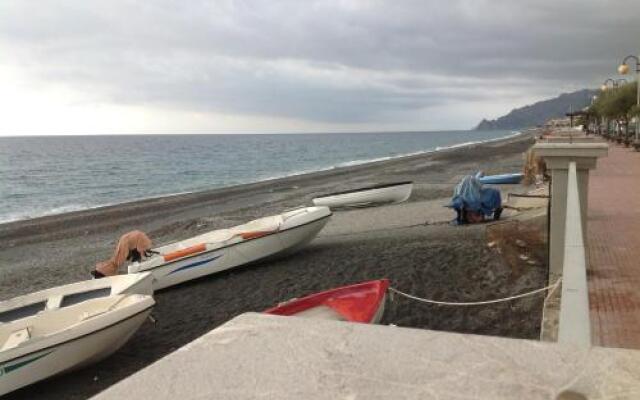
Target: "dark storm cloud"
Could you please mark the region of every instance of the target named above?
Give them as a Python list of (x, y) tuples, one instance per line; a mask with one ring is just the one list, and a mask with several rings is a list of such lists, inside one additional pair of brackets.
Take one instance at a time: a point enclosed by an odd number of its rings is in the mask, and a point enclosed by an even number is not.
[[(189, 110), (288, 117), (312, 121), (345, 122), (388, 121), (426, 112), (435, 106), (490, 102), (499, 98), (502, 104), (557, 94), (560, 90), (597, 86), (602, 79), (614, 74), (617, 61), (626, 54), (640, 51), (640, 25), (637, 21), (640, 1), (387, 1), (191, 1), (29, 2), (4, 0), (0, 5), (0, 64), (17, 66), (41, 82), (66, 84), (105, 101), (143, 105), (149, 104)], [(467, 118), (479, 118), (470, 109)]]

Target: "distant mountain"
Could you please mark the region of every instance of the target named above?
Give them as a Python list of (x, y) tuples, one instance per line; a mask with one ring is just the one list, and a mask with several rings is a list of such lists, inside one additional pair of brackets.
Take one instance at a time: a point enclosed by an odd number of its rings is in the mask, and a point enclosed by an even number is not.
[(579, 110), (589, 105), (593, 96), (597, 94), (597, 90), (588, 89), (584, 89), (576, 92), (562, 94), (557, 97), (539, 102), (519, 108), (514, 109), (506, 115), (493, 120), (489, 120), (483, 119), (475, 129), (480, 130), (507, 129), (517, 129), (541, 125), (549, 119), (554, 118), (564, 117), (566, 112), (570, 110)]

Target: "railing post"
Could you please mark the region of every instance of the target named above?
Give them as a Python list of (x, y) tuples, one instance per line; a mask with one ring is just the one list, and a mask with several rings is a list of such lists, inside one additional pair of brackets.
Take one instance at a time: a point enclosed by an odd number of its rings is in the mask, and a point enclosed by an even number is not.
[(551, 200), (550, 252), (549, 256), (550, 282), (562, 275), (562, 269), (564, 254), (564, 247), (566, 212), (568, 170), (570, 162), (576, 162), (576, 169), (578, 188), (581, 200), (580, 205), (583, 233), (586, 233), (586, 212), (588, 208), (588, 192), (589, 170), (596, 167), (597, 158), (608, 155), (608, 146), (605, 142), (594, 141), (575, 141), (568, 143), (568, 137), (566, 142), (538, 142), (534, 147), (535, 154), (544, 158), (547, 168), (551, 171), (552, 183), (550, 192)]

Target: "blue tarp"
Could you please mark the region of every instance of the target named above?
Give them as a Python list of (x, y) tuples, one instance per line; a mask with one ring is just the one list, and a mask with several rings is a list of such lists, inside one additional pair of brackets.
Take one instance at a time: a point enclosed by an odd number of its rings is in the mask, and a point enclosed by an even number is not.
[(478, 178), (479, 174), (475, 176), (471, 175), (465, 176), (459, 184), (455, 187), (453, 197), (449, 206), (457, 210), (466, 210), (481, 213), (487, 216), (492, 215), (495, 210), (501, 207), (501, 197), (500, 193), (497, 189), (489, 188), (483, 188)]

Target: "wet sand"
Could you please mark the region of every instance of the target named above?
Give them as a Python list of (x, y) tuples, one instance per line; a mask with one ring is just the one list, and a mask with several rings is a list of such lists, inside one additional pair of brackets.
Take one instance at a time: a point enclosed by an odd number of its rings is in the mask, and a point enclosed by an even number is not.
[[(546, 247), (539, 223), (522, 223), (513, 218), (494, 223), (460, 227), (448, 225), (454, 213), (443, 206), (448, 202), (453, 187), (462, 176), (480, 169), (488, 174), (519, 171), (522, 165), (522, 153), (534, 143), (529, 135), (503, 141), (315, 173), (200, 193), (162, 198), (8, 224), (0, 225), (0, 299), (86, 278), (95, 262), (108, 257), (118, 237), (127, 230), (140, 229), (148, 233), (156, 244), (189, 237), (213, 229), (230, 226), (305, 204), (319, 194), (383, 182), (414, 180), (415, 186), (411, 199), (404, 204), (336, 212), (316, 240), (296, 254), (207, 277), (156, 293), (155, 324), (148, 321), (120, 351), (98, 364), (39, 383), (13, 393), (9, 398), (32, 399), (85, 399), (241, 313), (262, 310), (287, 299), (346, 284), (386, 277), (399, 289), (419, 296), (452, 301), (486, 300), (515, 294), (545, 286), (547, 277)], [(542, 304), (541, 295), (513, 302), (479, 307), (453, 307), (426, 305), (400, 298), (389, 301), (382, 323), (402, 326), (533, 339), (538, 338)], [(520, 262), (516, 254), (527, 252), (528, 263)], [(527, 241), (526, 249), (516, 244), (518, 237)], [(505, 191), (522, 189), (505, 186)]]

